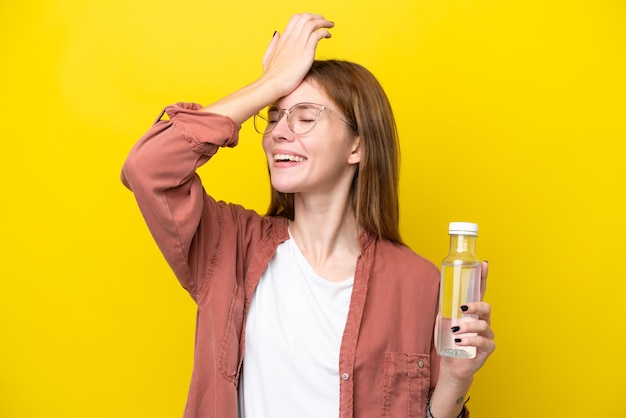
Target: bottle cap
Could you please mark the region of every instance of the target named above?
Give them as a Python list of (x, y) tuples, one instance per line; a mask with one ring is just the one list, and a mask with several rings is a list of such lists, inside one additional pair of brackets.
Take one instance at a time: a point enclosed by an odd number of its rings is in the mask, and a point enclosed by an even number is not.
[(478, 226), (476, 223), (462, 222), (450, 222), (449, 227), (449, 235), (467, 235), (478, 236)]

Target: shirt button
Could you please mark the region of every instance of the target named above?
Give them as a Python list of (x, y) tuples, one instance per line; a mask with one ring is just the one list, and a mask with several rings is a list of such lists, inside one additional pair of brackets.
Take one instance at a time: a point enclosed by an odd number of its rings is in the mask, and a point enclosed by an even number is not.
[(424, 363), (421, 359), (418, 363), (418, 366), (421, 370), (424, 366)]
[(349, 374), (347, 373), (343, 373), (341, 376), (341, 378), (345, 381), (349, 380)]

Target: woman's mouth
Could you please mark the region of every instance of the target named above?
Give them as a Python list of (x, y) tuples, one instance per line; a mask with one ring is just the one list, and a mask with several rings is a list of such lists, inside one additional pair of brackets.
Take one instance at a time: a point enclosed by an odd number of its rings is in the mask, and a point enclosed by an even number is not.
[(300, 156), (288, 154), (275, 154), (273, 157), (275, 162), (301, 162), (305, 160), (305, 158)]

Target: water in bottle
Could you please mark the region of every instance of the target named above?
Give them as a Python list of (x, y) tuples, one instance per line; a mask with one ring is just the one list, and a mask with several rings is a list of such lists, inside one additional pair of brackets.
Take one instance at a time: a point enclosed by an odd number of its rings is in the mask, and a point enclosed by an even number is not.
[(459, 307), (471, 302), (476, 302), (480, 300), (480, 290), (481, 270), (480, 261), (476, 255), (476, 239), (479, 227), (474, 223), (458, 222), (451, 222), (449, 227), (450, 247), (449, 253), (443, 261), (440, 288), (439, 310), (435, 332), (435, 345), (438, 353), (443, 356), (467, 358), (473, 358), (476, 354), (476, 347), (460, 346), (456, 344), (455, 339), (472, 336), (476, 334), (453, 334), (452, 328), (465, 322), (477, 319), (476, 315), (464, 314)]

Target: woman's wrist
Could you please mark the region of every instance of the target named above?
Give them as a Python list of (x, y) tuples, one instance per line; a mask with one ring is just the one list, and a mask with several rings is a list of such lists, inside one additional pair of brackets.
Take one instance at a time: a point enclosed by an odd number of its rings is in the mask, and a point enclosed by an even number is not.
[(251, 117), (257, 112), (280, 97), (274, 80), (260, 78), (251, 83), (223, 98), (201, 109), (202, 111), (220, 114), (228, 117), (241, 124)]
[[(426, 411), (426, 418), (436, 418), (440, 416), (437, 416), (433, 415), (431, 408), (431, 404), (430, 399), (428, 400)], [(466, 412), (465, 404), (469, 401), (469, 396), (463, 403), (463, 405), (460, 412), (459, 413), (456, 417), (457, 418), (462, 418), (465, 416)]]
[(448, 374), (441, 370), (437, 384), (430, 397), (428, 402), (427, 417), (442, 418), (449, 418), (462, 417), (464, 414), (464, 405), (466, 401), (467, 394), (473, 382), (473, 377), (468, 379), (458, 379)]

